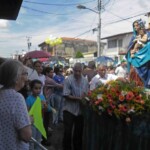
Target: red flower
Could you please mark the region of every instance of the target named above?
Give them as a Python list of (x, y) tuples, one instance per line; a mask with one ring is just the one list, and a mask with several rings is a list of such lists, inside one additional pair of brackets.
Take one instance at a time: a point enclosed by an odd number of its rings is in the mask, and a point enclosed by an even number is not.
[(140, 100), (140, 102), (142, 105), (146, 103), (145, 102), (144, 100)]
[(136, 99), (137, 100), (141, 100), (141, 96), (140, 95), (136, 96), (135, 100)]
[(120, 91), (117, 90), (116, 93), (117, 97), (118, 96), (120, 95)]
[(96, 101), (95, 102), (96, 106), (97, 105), (103, 101), (103, 99), (101, 98)]
[(108, 99), (112, 99), (112, 95), (110, 94), (108, 94), (107, 97)]
[(126, 112), (127, 111), (127, 107), (121, 104), (119, 106), (119, 110), (123, 112)]
[(119, 99), (120, 101), (124, 101), (125, 97), (123, 95), (119, 95)]
[(125, 112), (127, 112), (127, 107), (125, 105), (122, 110)]
[(110, 105), (112, 109), (115, 109), (117, 107), (115, 105), (111, 103)]
[(134, 96), (133, 92), (129, 91), (126, 96), (126, 100), (130, 101), (131, 100), (132, 100)]
[(131, 120), (128, 116), (130, 114), (135, 113), (135, 114), (139, 112), (141, 113), (146, 108), (144, 107), (148, 104), (149, 105), (150, 103), (147, 103), (147, 99), (143, 92), (143, 88), (135, 87), (134, 84), (127, 83), (118, 81), (112, 81), (104, 85), (100, 86), (100, 87), (88, 92), (87, 98), (88, 96), (89, 100), (89, 106), (95, 106), (91, 108), (95, 109), (95, 107), (97, 111), (101, 113), (104, 112), (110, 115), (114, 114), (114, 115), (119, 118), (124, 117), (128, 118), (125, 120), (128, 122), (132, 121)]

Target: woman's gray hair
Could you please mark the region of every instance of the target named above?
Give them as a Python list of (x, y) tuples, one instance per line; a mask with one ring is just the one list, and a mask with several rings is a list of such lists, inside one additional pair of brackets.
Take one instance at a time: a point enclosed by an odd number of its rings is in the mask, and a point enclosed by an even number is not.
[(20, 74), (24, 67), (22, 63), (16, 60), (10, 59), (6, 61), (0, 65), (0, 83), (3, 87), (7, 88), (11, 88), (14, 87), (18, 78), (19, 73)]

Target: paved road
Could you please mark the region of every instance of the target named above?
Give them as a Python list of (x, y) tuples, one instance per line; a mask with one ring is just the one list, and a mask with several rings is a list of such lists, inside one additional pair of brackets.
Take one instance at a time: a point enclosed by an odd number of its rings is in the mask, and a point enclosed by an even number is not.
[(62, 150), (62, 144), (63, 130), (63, 125), (64, 124), (60, 123), (59, 124), (54, 126), (55, 125), (52, 126), (53, 132), (52, 130), (51, 135), (49, 141), (51, 142), (51, 146), (48, 147), (47, 146), (48, 150)]

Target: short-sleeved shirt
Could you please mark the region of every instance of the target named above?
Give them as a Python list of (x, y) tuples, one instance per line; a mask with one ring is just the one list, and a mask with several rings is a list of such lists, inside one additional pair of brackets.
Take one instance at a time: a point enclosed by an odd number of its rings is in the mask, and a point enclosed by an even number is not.
[(64, 83), (64, 79), (65, 79), (63, 75), (56, 75), (52, 78), (57, 82), (55, 83), (62, 84)]
[(26, 66), (25, 66), (27, 70), (28, 74), (28, 79), (31, 81), (37, 79), (39, 79), (38, 75), (36, 70), (33, 69)]
[(5, 89), (1, 90), (0, 91), (0, 150), (27, 150), (28, 148), (28, 144), (24, 143), (23, 141), (19, 140), (18, 133), (19, 130), (31, 124), (30, 121), (28, 114), (27, 108), (23, 96), (19, 93), (12, 89)]
[(93, 77), (90, 83), (90, 90), (92, 90), (96, 88), (99, 84), (99, 83), (106, 84), (108, 82), (112, 80), (116, 80), (118, 77), (116, 75), (110, 74), (106, 74), (105, 77), (102, 78), (98, 73), (97, 75)]
[[(81, 97), (82, 95), (87, 93), (89, 89), (88, 80), (83, 76), (81, 77), (81, 81), (78, 85), (76, 79), (75, 80), (74, 75), (69, 75), (71, 76), (67, 76), (69, 77), (65, 79), (63, 93), (64, 96), (67, 96), (71, 95), (77, 97)], [(63, 110), (65, 110), (75, 115), (76, 116), (80, 115), (81, 113), (81, 109), (80, 102), (75, 100), (71, 100), (65, 99), (64, 104)]]
[(115, 73), (118, 77), (126, 78), (127, 76), (127, 69), (122, 67), (123, 66), (120, 66), (116, 68)]
[[(53, 78), (55, 82), (59, 84), (63, 84), (65, 79), (66, 78), (62, 75), (55, 75)], [(63, 93), (63, 89), (59, 88), (55, 88), (55, 93), (58, 94), (62, 94)]]
[[(28, 108), (31, 108), (34, 103), (35, 102), (37, 98), (32, 95), (29, 95), (26, 100), (26, 104)], [(45, 96), (41, 94), (40, 96), (39, 94), (39, 96), (41, 100), (42, 101), (46, 101), (45, 97), (43, 97)]]

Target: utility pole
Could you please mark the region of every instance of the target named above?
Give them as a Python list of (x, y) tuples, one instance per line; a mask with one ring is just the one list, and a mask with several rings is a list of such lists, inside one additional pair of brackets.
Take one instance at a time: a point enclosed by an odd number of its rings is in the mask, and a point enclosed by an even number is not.
[(30, 51), (31, 43), (30, 41), (31, 37), (27, 37), (26, 36), (27, 40), (28, 51)]
[[(98, 14), (98, 24), (97, 31), (98, 29), (97, 42), (97, 48), (98, 46), (97, 51), (97, 57), (101, 56), (102, 55), (101, 46), (101, 14), (102, 4), (102, 0), (97, 0), (97, 7), (98, 11), (96, 11), (87, 7), (83, 5), (78, 5), (77, 8), (80, 9), (87, 9)], [(94, 32), (94, 29), (93, 30)]]
[(101, 46), (101, 9), (102, 3), (101, 5), (102, 1), (103, 0), (98, 0), (98, 33), (97, 42), (98, 46), (97, 57), (101, 56), (102, 55)]

